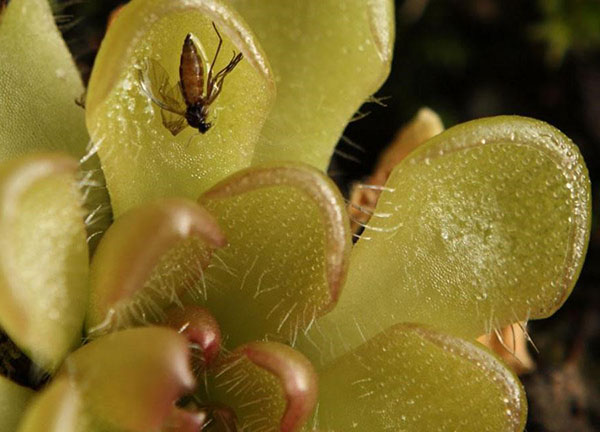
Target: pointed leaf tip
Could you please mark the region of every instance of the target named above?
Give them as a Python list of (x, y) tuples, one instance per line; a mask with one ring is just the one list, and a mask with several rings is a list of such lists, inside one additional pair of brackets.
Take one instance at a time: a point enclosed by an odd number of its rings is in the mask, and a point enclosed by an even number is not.
[(209, 310), (195, 305), (187, 305), (182, 308), (177, 306), (166, 311), (166, 324), (175, 329), (188, 338), (189, 342), (196, 345), (200, 348), (203, 361), (202, 367), (210, 366), (218, 357), (221, 347), (221, 334), (219, 326), (216, 320)]
[(275, 375), (281, 382), (286, 401), (285, 411), (281, 419), (280, 432), (291, 432), (298, 431), (307, 419), (315, 406), (317, 398), (317, 376), (310, 362), (298, 352), (285, 345), (266, 342), (253, 342), (240, 349), (253, 363)]

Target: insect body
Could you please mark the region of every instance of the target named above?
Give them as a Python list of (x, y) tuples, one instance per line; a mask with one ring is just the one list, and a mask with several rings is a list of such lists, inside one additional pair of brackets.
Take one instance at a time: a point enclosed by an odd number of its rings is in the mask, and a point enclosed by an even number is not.
[(148, 60), (146, 71), (140, 71), (140, 83), (142, 88), (154, 103), (160, 107), (163, 124), (173, 135), (177, 135), (188, 125), (205, 134), (212, 125), (207, 121), (210, 106), (220, 94), (225, 77), (233, 70), (242, 59), (243, 55), (234, 51), (233, 56), (227, 65), (217, 73), (213, 73), (215, 64), (221, 49), (223, 40), (214, 23), (213, 27), (219, 40), (214, 57), (206, 73), (203, 59), (192, 39), (192, 34), (186, 35), (181, 54), (179, 72), (179, 81), (172, 87), (170, 86), (168, 74), (162, 66), (154, 60)]

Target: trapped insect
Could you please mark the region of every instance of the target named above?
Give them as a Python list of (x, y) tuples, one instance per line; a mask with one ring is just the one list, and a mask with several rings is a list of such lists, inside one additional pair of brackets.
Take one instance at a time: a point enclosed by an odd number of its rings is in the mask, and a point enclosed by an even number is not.
[(188, 125), (204, 134), (211, 128), (212, 124), (207, 121), (210, 106), (220, 94), (225, 77), (235, 68), (242, 59), (243, 55), (234, 51), (232, 58), (226, 66), (214, 75), (213, 70), (222, 46), (223, 40), (214, 22), (213, 27), (219, 40), (212, 62), (206, 72), (203, 59), (192, 39), (192, 34), (188, 33), (183, 44), (180, 61), (179, 74), (180, 80), (171, 88), (168, 73), (156, 60), (148, 59), (145, 71), (140, 70), (140, 80), (141, 88), (155, 104), (161, 108), (161, 115), (163, 124), (174, 136), (178, 134)]

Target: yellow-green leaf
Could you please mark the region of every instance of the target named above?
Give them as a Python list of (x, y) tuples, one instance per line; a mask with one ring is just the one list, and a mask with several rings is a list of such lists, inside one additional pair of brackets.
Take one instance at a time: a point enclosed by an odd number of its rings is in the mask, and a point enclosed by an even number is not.
[(216, 217), (230, 244), (215, 253), (195, 300), (209, 309), (216, 317), (225, 338), (232, 347), (268, 336), (293, 342), (300, 331), (311, 326), (315, 319), (332, 308), (336, 303), (345, 278), (351, 244), (349, 226), (342, 198), (334, 184), (318, 170), (303, 164), (290, 163), (249, 168), (225, 179), (200, 197), (199, 201)]
[(254, 157), (254, 164), (279, 160), (294, 160), (308, 163), (322, 170), (326, 169), (335, 146), (344, 128), (361, 104), (380, 87), (390, 71), (394, 34), (394, 8), (392, 0), (232, 0), (233, 4), (249, 23), (265, 50), (273, 69), (277, 84), (277, 98), (264, 129)]
[(317, 430), (339, 432), (354, 430), (374, 432), (405, 431), (517, 432), (523, 430), (527, 411), (524, 391), (516, 376), (493, 354), (479, 345), (411, 325), (398, 325), (381, 333), (331, 364), (319, 373), (320, 391), (318, 410), (313, 423)]
[(85, 127), (84, 112), (74, 101), (83, 94), (84, 89), (76, 67), (55, 23), (53, 15), (47, 0), (12, 0), (3, 13), (0, 22), (0, 102), (0, 116), (2, 123), (0, 130), (0, 162), (37, 150), (62, 150), (78, 158), (83, 156), (89, 140)]
[(82, 410), (81, 400), (76, 389), (68, 379), (62, 378), (54, 381), (45, 389), (39, 394), (35, 398), (27, 410), (22, 421), (19, 426), (18, 432), (95, 432), (95, 429), (91, 429), (87, 418)]
[(137, 324), (148, 324), (149, 320), (156, 322), (163, 318), (162, 309), (175, 303), (180, 304), (179, 298), (187, 286), (201, 277), (202, 269), (208, 264), (213, 248), (225, 246), (226, 240), (212, 216), (195, 202), (180, 198), (171, 198), (156, 201), (131, 210), (123, 215), (111, 226), (98, 246), (90, 267), (90, 298), (86, 320), (86, 329), (89, 336), (94, 337), (119, 328)]
[(323, 333), (341, 335), (332, 345), (343, 351), (356, 345), (385, 328), (399, 322), (420, 322), (465, 338), (472, 338), (514, 322), (547, 317), (559, 308), (569, 295), (580, 272), (586, 251), (590, 227), (590, 183), (586, 167), (576, 146), (559, 131), (543, 122), (519, 117), (497, 117), (470, 122), (454, 127), (433, 138), (412, 153), (396, 167), (379, 199), (375, 212), (379, 217), (372, 218), (361, 239), (353, 251), (347, 285), (336, 309), (319, 323)]
[[(115, 216), (134, 206), (159, 197), (182, 196), (193, 198), (227, 175), (250, 164), (256, 140), (269, 110), (274, 93), (274, 84), (268, 64), (252, 33), (235, 11), (219, 0), (133, 0), (120, 13), (110, 27), (100, 48), (90, 80), (87, 102), (86, 121), (103, 166)], [(147, 71), (148, 61), (156, 61), (167, 71), (171, 85), (177, 84), (182, 45), (187, 34), (192, 32), (206, 62), (212, 60), (218, 41), (212, 22), (216, 24), (225, 41), (215, 68), (220, 70), (230, 59), (232, 49), (243, 53), (244, 59), (226, 78), (220, 95), (210, 107), (212, 127), (205, 135), (188, 126), (175, 137), (162, 123), (161, 110), (141, 87), (140, 77), (148, 77), (152, 86), (161, 87)]]
[(81, 198), (74, 175), (78, 163), (70, 157), (52, 154), (31, 155), (3, 164), (0, 169), (0, 324), (13, 341), (43, 368), (50, 371), (56, 368), (71, 349), (80, 344), (82, 327), (88, 295), (88, 253)]
[(109, 334), (86, 345), (68, 357), (58, 376), (59, 381), (65, 379), (76, 390), (83, 414), (95, 423), (104, 423), (123, 430), (134, 432), (157, 431), (169, 417), (177, 399), (194, 387), (194, 379), (190, 370), (188, 345), (186, 339), (174, 330), (161, 327), (147, 327), (131, 329)]
[(0, 375), (0, 431), (15, 431), (20, 420), (23, 415), (30, 400), (34, 394), (33, 390), (19, 385)]
[(299, 431), (314, 408), (317, 397), (317, 377), (311, 364), (302, 354), (286, 345), (273, 342), (253, 342), (240, 347), (228, 356), (219, 367), (212, 371), (213, 376), (208, 380), (209, 386), (204, 395), (208, 405), (219, 401), (234, 410), (240, 430), (249, 431), (259, 431), (263, 430), (287, 432)]

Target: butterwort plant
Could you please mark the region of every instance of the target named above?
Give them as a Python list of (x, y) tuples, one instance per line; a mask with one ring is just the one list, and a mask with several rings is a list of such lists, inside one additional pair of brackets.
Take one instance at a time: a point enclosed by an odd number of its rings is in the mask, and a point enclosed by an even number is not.
[[(588, 241), (590, 218), (590, 189), (587, 170), (576, 146), (559, 131), (542, 121), (510, 116), (480, 119), (451, 128), (426, 141), (394, 167), (361, 238), (353, 245), (344, 198), (325, 172), (337, 140), (359, 106), (377, 90), (389, 73), (394, 35), (392, 0), (131, 0), (118, 15), (103, 40), (91, 76), (83, 109), (74, 102), (85, 91), (46, 0), (12, 0), (0, 15), (0, 161), (0, 324), (1, 328), (0, 429), (8, 431), (253, 431), (523, 431), (527, 413), (526, 398), (519, 380), (496, 355), (475, 341), (478, 336), (517, 322), (548, 317), (566, 300), (580, 272)], [(184, 123), (176, 135), (168, 126), (178, 113), (167, 110), (191, 94), (179, 81), (184, 40), (200, 59), (194, 66), (196, 97), (207, 97), (210, 73), (226, 70), (226, 79), (212, 82), (217, 93), (203, 119), (212, 126), (204, 132)]]

